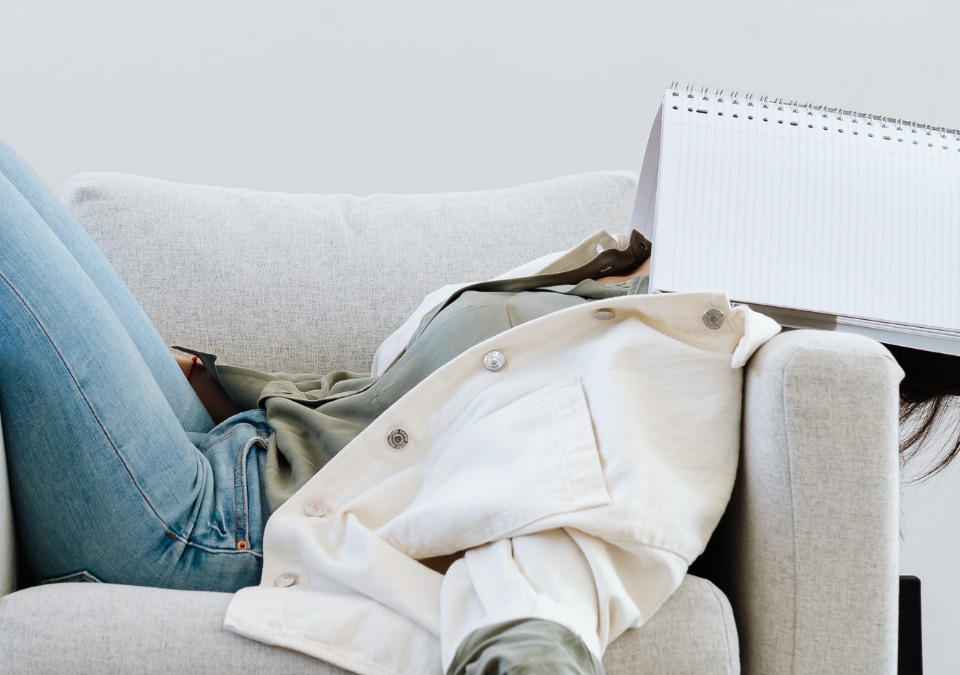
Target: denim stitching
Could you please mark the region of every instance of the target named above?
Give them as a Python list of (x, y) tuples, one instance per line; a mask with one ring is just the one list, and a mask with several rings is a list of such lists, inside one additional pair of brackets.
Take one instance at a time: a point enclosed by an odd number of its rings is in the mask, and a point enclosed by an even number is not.
[(145, 494), (105, 428), (66, 362), (50, 335), (46, 330), (35, 313), (2, 272), (0, 272), (0, 277), (29, 313), (45, 336), (69, 375), (75, 386), (104, 435), (106, 439), (130, 477), (135, 487), (150, 510), (165, 528), (169, 529), (167, 524), (159, 514)]
[(227, 434), (220, 437), (212, 439), (208, 437), (204, 439), (199, 449), (202, 453), (209, 449), (215, 444), (228, 439), (237, 432), (240, 427), (253, 426), (247, 423), (236, 424)]
[[(169, 526), (159, 514), (145, 494), (123, 458), (89, 400), (84, 393), (78, 382), (49, 333), (46, 330), (35, 313), (22, 296), (13, 286), (5, 275), (0, 271), (0, 278), (17, 298), (33, 319), (48, 341), (64, 367), (70, 378), (113, 451), (130, 477), (133, 484), (152, 513), (170, 534), (174, 534), (175, 538), (186, 546), (210, 553), (249, 553), (262, 558), (263, 554), (252, 550), (244, 551), (225, 549), (216, 549), (197, 544), (171, 532)], [(235, 427), (226, 437), (236, 432)]]
[(40, 585), (54, 584), (59, 583), (69, 583), (71, 579), (83, 578), (85, 582), (100, 583), (105, 583), (94, 575), (87, 571), (81, 571), (44, 580), (40, 582)]
[(259, 447), (262, 441), (259, 436), (253, 440), (245, 453), (244, 462), (242, 469), (242, 477), (244, 489), (244, 520), (245, 532), (249, 543), (250, 531), (250, 509), (249, 490), (247, 476), (247, 463), (249, 458), (249, 454), (255, 445)]
[[(250, 427), (259, 433), (259, 430), (247, 423), (241, 423), (234, 426), (225, 434), (217, 438), (213, 439), (208, 436), (201, 444), (200, 448), (201, 452), (205, 452), (216, 444), (229, 439), (242, 427)], [(239, 540), (238, 522), (237, 479), (239, 452), (237, 457), (235, 457), (234, 474), (234, 489), (233, 493), (234, 503), (234, 516), (235, 524), (234, 539), (235, 545)]]
[[(231, 437), (238, 427), (245, 426), (254, 429), (257, 435), (245, 442), (235, 457), (234, 472), (234, 499), (235, 543), (239, 543), (241, 539), (246, 539), (250, 529), (249, 518), (249, 501), (247, 493), (246, 462), (251, 448), (255, 443), (266, 449), (264, 442), (265, 438), (259, 429), (250, 423), (239, 424), (220, 440)], [(240, 526), (240, 515), (242, 511), (243, 517), (243, 527)]]
[(235, 546), (239, 541), (239, 514), (240, 516), (238, 501), (238, 479), (240, 459), (243, 450), (241, 445), (240, 451), (236, 453), (234, 467), (234, 488), (233, 492), (234, 506), (234, 540)]
[(241, 550), (234, 548), (214, 548), (194, 543), (186, 540), (181, 537), (174, 535), (177, 540), (186, 546), (188, 546), (207, 553), (224, 554), (244, 554), (251, 553), (258, 557), (262, 557), (264, 555), (253, 550), (254, 549)]
[[(238, 475), (240, 472), (241, 456), (245, 454), (242, 446), (240, 450), (235, 457), (234, 472), (234, 489), (233, 493), (234, 503), (235, 536), (234, 541), (236, 545), (240, 540), (239, 518), (238, 489)], [(218, 443), (228, 439), (233, 436), (240, 427), (247, 427), (251, 428), (259, 435), (259, 429), (248, 423), (236, 424), (227, 434), (215, 441)], [(243, 480), (241, 479), (241, 487), (242, 487)], [(245, 444), (249, 444), (248, 440)]]
[[(246, 493), (246, 460), (251, 446), (258, 440), (256, 436), (244, 442), (235, 458), (234, 495), (235, 509), (234, 513), (235, 521), (235, 541), (239, 542), (241, 538), (245, 540), (249, 529), (248, 499)], [(241, 512), (243, 516), (243, 527), (240, 526)]]
[(241, 451), (242, 458), (240, 470), (241, 501), (243, 508), (243, 534), (245, 539), (249, 542), (250, 523), (249, 522), (250, 516), (249, 512), (250, 508), (247, 487), (247, 479), (246, 470), (249, 453), (254, 444), (258, 444), (259, 436), (250, 439), (246, 444)]

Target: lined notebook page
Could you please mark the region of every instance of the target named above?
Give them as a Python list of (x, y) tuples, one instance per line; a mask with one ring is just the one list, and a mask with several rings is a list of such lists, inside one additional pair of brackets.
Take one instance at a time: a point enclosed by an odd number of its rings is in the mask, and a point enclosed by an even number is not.
[(674, 292), (724, 290), (732, 300), (937, 328), (960, 329), (960, 143), (954, 133), (807, 107), (668, 90), (662, 104), (662, 130), (656, 200), (652, 289)]

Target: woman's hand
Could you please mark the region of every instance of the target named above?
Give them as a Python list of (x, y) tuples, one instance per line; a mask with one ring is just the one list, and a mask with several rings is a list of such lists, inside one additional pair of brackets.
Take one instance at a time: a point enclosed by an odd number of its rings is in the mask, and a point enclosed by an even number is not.
[(193, 356), (183, 356), (172, 352), (185, 377), (193, 367), (192, 373), (189, 378), (190, 383), (201, 402), (209, 413), (215, 424), (219, 424), (226, 419), (243, 411), (229, 397), (225, 391), (206, 369), (198, 359), (194, 367), (193, 365)]

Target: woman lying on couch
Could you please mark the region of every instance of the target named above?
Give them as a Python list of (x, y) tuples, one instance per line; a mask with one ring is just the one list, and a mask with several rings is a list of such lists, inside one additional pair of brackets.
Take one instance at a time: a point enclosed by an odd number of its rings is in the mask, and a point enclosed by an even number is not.
[[(37, 582), (88, 580), (176, 588), (238, 592), (225, 625), (258, 640), (305, 651), (358, 672), (497, 671), (599, 672), (603, 648), (628, 626), (642, 624), (673, 591), (715, 527), (731, 490), (739, 444), (740, 366), (778, 327), (744, 307), (731, 308), (722, 294), (644, 296), (645, 241), (599, 234), (549, 264), (535, 261), (510, 275), (527, 281), (465, 289), (455, 297), (432, 297), (378, 352), (374, 373), (268, 374), (220, 364), (209, 354), (176, 360), (101, 253), (30, 168), (10, 148), (0, 145), (0, 383), (0, 410), (21, 547)], [(957, 391), (957, 376), (922, 353), (892, 349), (905, 368), (904, 409)]]

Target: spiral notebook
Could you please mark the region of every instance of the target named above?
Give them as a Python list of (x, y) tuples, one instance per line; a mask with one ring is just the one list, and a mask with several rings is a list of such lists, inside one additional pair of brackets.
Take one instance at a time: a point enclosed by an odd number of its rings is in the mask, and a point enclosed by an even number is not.
[(960, 131), (832, 108), (672, 86), (665, 92), (648, 143), (630, 225), (654, 242), (650, 292), (725, 291), (736, 304), (747, 304), (786, 325), (860, 333), (883, 342), (960, 355)]

